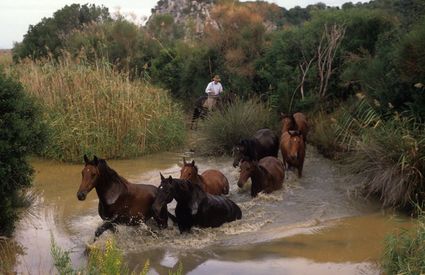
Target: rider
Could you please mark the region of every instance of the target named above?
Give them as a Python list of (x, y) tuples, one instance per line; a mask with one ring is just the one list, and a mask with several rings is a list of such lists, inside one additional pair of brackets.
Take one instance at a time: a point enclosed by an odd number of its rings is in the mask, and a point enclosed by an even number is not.
[(210, 111), (213, 109), (219, 96), (223, 91), (223, 88), (220, 82), (220, 78), (219, 75), (215, 75), (212, 80), (207, 86), (205, 91), (208, 95), (208, 99), (205, 101), (204, 106), (205, 107)]

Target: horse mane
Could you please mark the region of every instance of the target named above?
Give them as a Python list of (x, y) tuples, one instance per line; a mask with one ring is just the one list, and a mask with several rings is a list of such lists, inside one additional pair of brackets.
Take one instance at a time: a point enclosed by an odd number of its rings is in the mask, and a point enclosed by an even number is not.
[(190, 180), (178, 179), (173, 178), (173, 184), (175, 184), (177, 192), (180, 193), (188, 193), (189, 195), (190, 200), (186, 202), (191, 209), (193, 209), (193, 206), (197, 208), (201, 201), (206, 195), (205, 191), (203, 190), (202, 189), (199, 185), (192, 182)]
[(241, 145), (245, 147), (246, 151), (246, 155), (244, 155), (248, 158), (245, 160), (258, 160), (257, 152), (255, 149), (256, 144), (256, 140), (251, 138), (247, 139), (242, 139), (240, 143)]
[(109, 181), (114, 182), (121, 184), (127, 189), (129, 184), (130, 184), (126, 179), (121, 176), (114, 170), (110, 167), (108, 165), (105, 159), (98, 159), (98, 161), (97, 166), (101, 176), (107, 179), (109, 179)]

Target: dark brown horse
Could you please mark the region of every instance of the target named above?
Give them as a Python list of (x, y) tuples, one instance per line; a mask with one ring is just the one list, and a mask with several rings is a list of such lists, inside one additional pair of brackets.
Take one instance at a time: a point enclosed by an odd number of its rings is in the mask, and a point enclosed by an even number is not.
[(282, 133), (280, 145), (281, 151), (285, 165), (289, 168), (293, 167), (297, 168), (298, 172), (298, 176), (301, 177), (302, 173), (305, 155), (305, 146), (304, 137), (299, 131), (295, 131), (289, 130), (291, 131), (286, 131)]
[(157, 196), (153, 205), (153, 209), (156, 214), (161, 214), (164, 207), (174, 199), (177, 201), (175, 212), (178, 226), (181, 233), (190, 231), (191, 227), (196, 225), (202, 227), (216, 227), (220, 226), (224, 223), (233, 221), (241, 218), (242, 214), (241, 209), (231, 200), (223, 196), (212, 195), (204, 192), (200, 186), (187, 180), (177, 179), (173, 179), (171, 176), (164, 178), (161, 173), (161, 183), (159, 187)]
[(190, 180), (192, 182), (199, 185), (204, 191), (210, 194), (214, 195), (229, 194), (229, 183), (226, 177), (219, 170), (209, 169), (205, 171), (199, 176), (198, 168), (195, 164), (194, 160), (188, 164), (183, 157), (183, 166), (181, 172), (180, 179)]
[[(84, 155), (85, 166), (82, 171), (82, 181), (78, 191), (77, 196), (80, 201), (84, 200), (89, 192), (94, 188), (99, 198), (98, 211), (99, 215), (105, 222), (95, 231), (95, 238), (99, 236), (106, 230), (110, 230), (115, 231), (115, 224), (137, 225), (148, 220), (154, 215), (151, 207), (155, 199), (157, 191), (156, 187), (152, 185), (138, 184), (133, 184), (129, 182), (115, 171), (109, 167), (104, 159), (99, 159), (95, 156), (91, 161)], [(168, 212), (165, 205), (154, 217), (160, 227), (167, 227)]]
[(270, 156), (263, 158), (259, 161), (242, 161), (240, 165), (241, 170), (240, 175), (238, 182), (238, 185), (241, 189), (248, 179), (251, 178), (252, 185), (251, 186), (251, 196), (254, 197), (260, 192), (263, 191), (266, 193), (270, 193), (274, 191), (282, 188), (283, 183), (285, 174), (284, 170), (284, 166), (282, 162), (276, 157)]
[(290, 130), (298, 130), (303, 135), (304, 141), (305, 143), (306, 141), (309, 128), (306, 116), (302, 113), (301, 112), (297, 112), (293, 114), (285, 114), (281, 113), (282, 133), (286, 132)]
[(263, 158), (267, 156), (272, 156), (277, 157), (279, 149), (279, 138), (272, 130), (265, 128), (257, 131), (251, 138), (245, 139), (241, 139), (238, 144), (233, 147), (233, 154), (234, 158), (233, 165), (235, 168), (241, 160), (254, 160), (258, 161)]

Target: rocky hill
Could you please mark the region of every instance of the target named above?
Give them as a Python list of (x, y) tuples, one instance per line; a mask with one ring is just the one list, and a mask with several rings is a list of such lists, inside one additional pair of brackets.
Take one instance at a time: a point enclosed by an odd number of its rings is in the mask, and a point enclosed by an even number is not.
[[(160, 0), (152, 11), (151, 18), (157, 15), (161, 15), (170, 14), (174, 19), (175, 23), (185, 26), (185, 33), (192, 32), (192, 34), (202, 34), (204, 31), (205, 24), (211, 24), (218, 27), (218, 25), (211, 16), (211, 12), (216, 4), (218, 5), (219, 0)], [(262, 15), (264, 19), (264, 24), (268, 30), (274, 29), (279, 25), (279, 21), (283, 16), (283, 8), (278, 7), (276, 4), (272, 4), (260, 1), (254, 2), (242, 2), (237, 4), (247, 5), (250, 9)], [(148, 25), (150, 20), (148, 20)]]

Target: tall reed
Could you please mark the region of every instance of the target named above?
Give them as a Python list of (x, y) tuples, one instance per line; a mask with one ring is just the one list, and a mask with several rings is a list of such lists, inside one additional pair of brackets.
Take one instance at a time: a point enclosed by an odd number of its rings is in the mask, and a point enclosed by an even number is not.
[(45, 110), (45, 118), (51, 129), (51, 142), (44, 154), (48, 157), (68, 161), (79, 161), (84, 153), (96, 154), (106, 158), (125, 158), (138, 156), (142, 154), (169, 149), (179, 145), (184, 141), (184, 129), (183, 114), (181, 108), (172, 101), (167, 92), (137, 80), (131, 81), (128, 74), (115, 70), (110, 64), (103, 60), (99, 60), (94, 64), (90, 64), (84, 56), (73, 58), (67, 53), (57, 61), (51, 59), (39, 61), (26, 60), (16, 66), (13, 73), (17, 75), (28, 92), (40, 100)]

